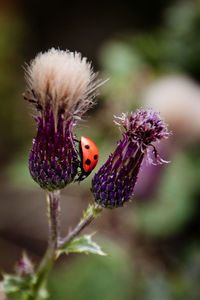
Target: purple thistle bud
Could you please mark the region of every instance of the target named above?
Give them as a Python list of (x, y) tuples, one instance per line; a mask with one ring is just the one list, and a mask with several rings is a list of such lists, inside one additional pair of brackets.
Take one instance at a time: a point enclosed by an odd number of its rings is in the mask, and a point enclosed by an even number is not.
[(123, 128), (121, 130), (123, 138), (119, 141), (116, 149), (113, 154), (111, 154), (106, 162), (95, 175), (92, 181), (92, 190), (96, 202), (103, 207), (107, 208), (111, 208), (123, 206), (124, 203), (128, 201), (133, 194), (139, 171), (145, 154), (148, 154), (149, 147), (153, 147), (153, 151), (156, 163), (161, 163), (166, 162), (161, 159), (152, 143), (160, 140), (168, 138), (170, 134), (165, 123), (160, 118), (159, 114), (154, 112), (150, 109), (146, 110), (137, 110), (135, 113), (123, 114), (119, 117), (116, 117), (115, 123)]
[(33, 147), (30, 153), (29, 162), (29, 167), (30, 173), (32, 177), (41, 187), (50, 191), (57, 189), (61, 189), (65, 187), (68, 183), (72, 182), (77, 173), (77, 169), (79, 164), (78, 154), (74, 142), (74, 138), (72, 134), (73, 120), (69, 120), (65, 125), (64, 121), (61, 117), (58, 119), (57, 130), (55, 132), (55, 127), (53, 114), (50, 108), (46, 109), (45, 118), (39, 117), (39, 115), (36, 119), (38, 125), (37, 134), (33, 141)]
[(80, 164), (79, 159), (79, 155), (75, 146), (74, 136), (72, 130), (76, 123), (94, 102), (94, 92), (101, 83), (95, 79), (96, 75), (92, 70), (91, 65), (86, 59), (81, 57), (80, 53), (74, 53), (67, 51), (57, 50), (53, 48), (46, 52), (38, 54), (28, 67), (26, 71), (26, 78), (28, 85), (28, 93), (23, 97), (34, 105), (39, 115), (34, 118), (37, 124), (37, 134), (33, 141), (33, 147), (30, 153), (29, 162), (29, 168), (32, 178), (44, 189), (51, 191), (64, 188), (68, 183), (72, 182), (77, 174), (78, 168)]

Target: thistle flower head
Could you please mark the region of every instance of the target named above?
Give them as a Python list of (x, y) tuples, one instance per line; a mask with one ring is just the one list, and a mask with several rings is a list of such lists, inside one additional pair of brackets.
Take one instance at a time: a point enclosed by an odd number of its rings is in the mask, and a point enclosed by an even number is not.
[(74, 142), (74, 137), (72, 133), (72, 129), (76, 122), (88, 109), (93, 104), (94, 94), (95, 90), (100, 84), (92, 70), (91, 64), (87, 62), (86, 58), (82, 58), (80, 53), (57, 50), (53, 48), (46, 52), (38, 54), (35, 59), (31, 62), (26, 71), (26, 78), (28, 86), (28, 92), (24, 97), (36, 107), (38, 114), (35, 118), (38, 126), (37, 130), (37, 134), (33, 142), (33, 147), (30, 153), (29, 164), (30, 172), (33, 178), (42, 188), (50, 190), (60, 189), (73, 180), (77, 173), (77, 169), (79, 165), (79, 157)]
[(159, 156), (155, 148), (151, 143), (160, 140), (164, 138), (168, 138), (169, 134), (167, 127), (160, 118), (158, 113), (156, 113), (149, 109), (150, 110), (138, 110), (134, 113), (127, 114), (123, 114), (119, 117), (116, 117), (115, 123), (121, 127), (122, 127), (122, 134), (123, 138), (118, 143), (117, 147), (113, 154), (111, 154), (106, 162), (95, 175), (92, 182), (92, 190), (96, 202), (103, 207), (112, 208), (121, 206), (130, 199), (133, 193), (140, 167), (145, 154), (150, 146), (152, 145), (156, 161), (159, 163), (164, 162)]
[(26, 78), (28, 85), (28, 91), (32, 101), (36, 106), (44, 114), (47, 107), (50, 106), (54, 116), (56, 124), (61, 114), (65, 120), (74, 117), (81, 117), (93, 103), (94, 92), (98, 85), (99, 81), (96, 80), (96, 75), (93, 71), (90, 63), (88, 63), (86, 57), (82, 58), (81, 53), (58, 50), (53, 48), (44, 53), (39, 53), (33, 61), (31, 62), (26, 71)]
[(155, 112), (154, 113), (151, 109), (145, 110), (140, 110), (138, 109), (135, 113), (131, 113), (129, 117), (129, 115), (124, 113), (119, 117), (115, 117), (116, 119), (114, 122), (118, 125), (123, 127), (124, 131), (124, 134), (134, 141), (139, 141), (137, 142), (141, 143), (146, 146), (154, 142), (158, 141), (164, 138), (168, 138), (169, 134), (169, 132), (166, 125), (160, 118), (159, 114)]

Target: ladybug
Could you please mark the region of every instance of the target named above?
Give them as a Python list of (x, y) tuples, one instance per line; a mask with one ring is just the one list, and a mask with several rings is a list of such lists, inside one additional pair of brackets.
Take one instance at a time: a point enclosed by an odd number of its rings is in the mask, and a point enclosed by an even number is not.
[(80, 139), (79, 145), (81, 162), (81, 173), (76, 181), (80, 181), (79, 182), (86, 178), (92, 171), (94, 169), (98, 162), (99, 156), (99, 152), (97, 147), (95, 143), (90, 138), (83, 136)]

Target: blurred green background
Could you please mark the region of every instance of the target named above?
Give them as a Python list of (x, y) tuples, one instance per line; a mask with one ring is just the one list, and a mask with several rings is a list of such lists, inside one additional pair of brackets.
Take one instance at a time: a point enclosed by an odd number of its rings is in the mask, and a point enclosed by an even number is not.
[[(76, 129), (77, 136), (84, 135), (94, 139), (100, 150), (100, 159), (97, 169), (102, 165), (120, 137), (119, 129), (113, 124), (113, 116), (141, 107), (150, 107), (161, 113), (173, 134), (169, 140), (157, 146), (163, 158), (172, 162), (166, 165), (154, 167), (144, 163), (139, 178), (132, 201), (123, 208), (105, 211), (102, 217), (97, 219), (87, 232), (97, 231), (96, 239), (111, 256), (105, 257), (74, 255), (62, 257), (56, 265), (51, 275), (49, 286), (52, 300), (87, 300), (91, 299), (120, 300), (171, 300), (200, 299), (200, 129), (200, 2), (196, 0), (180, 1), (133, 1), (124, 3), (108, 2), (82, 2), (81, 4), (63, 1), (54, 2), (33, 0), (27, 1), (0, 1), (0, 132), (1, 136), (0, 151), (0, 184), (1, 188), (0, 203), (0, 271), (13, 272), (13, 266), (25, 249), (35, 264), (39, 262), (45, 250), (48, 232), (45, 204), (45, 194), (30, 178), (27, 161), (35, 131), (35, 126), (31, 107), (21, 98), (25, 88), (23, 67), (39, 52), (54, 47), (79, 51), (93, 61), (95, 71), (100, 70), (100, 77), (110, 79), (101, 89), (101, 93), (95, 106)], [(92, 199), (90, 188), (92, 174), (83, 183), (70, 185), (62, 192), (62, 218), (63, 234), (79, 220), (82, 211)]]

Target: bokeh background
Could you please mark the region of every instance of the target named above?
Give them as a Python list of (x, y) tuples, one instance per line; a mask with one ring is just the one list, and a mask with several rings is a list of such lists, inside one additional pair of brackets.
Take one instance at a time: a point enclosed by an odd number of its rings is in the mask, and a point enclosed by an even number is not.
[[(105, 211), (86, 232), (98, 231), (95, 237), (109, 257), (86, 256), (76, 254), (60, 258), (51, 274), (49, 286), (52, 300), (87, 300), (91, 299), (118, 300), (171, 300), (200, 299), (200, 104), (200, 4), (199, 0), (177, 1), (162, 0), (119, 2), (82, 2), (23, 0), (1, 0), (0, 5), (0, 185), (0, 270), (6, 272), (14, 272), (14, 263), (21, 258), (22, 251), (26, 251), (36, 266), (45, 251), (48, 232), (46, 212), (45, 194), (32, 180), (29, 174), (27, 161), (35, 131), (35, 124), (32, 118), (32, 108), (21, 98), (25, 88), (23, 67), (39, 52), (52, 47), (79, 51), (93, 61), (95, 71), (100, 71), (100, 77), (110, 79), (102, 88), (96, 106), (88, 114), (76, 130), (77, 136), (85, 135), (95, 140), (100, 150), (100, 161), (97, 169), (102, 165), (120, 137), (118, 128), (113, 124), (113, 116), (141, 107), (150, 107), (161, 113), (173, 134), (169, 140), (157, 146), (163, 158), (172, 161), (168, 164), (156, 167), (143, 164), (132, 202), (121, 208)], [(83, 183), (70, 185), (62, 192), (62, 222), (63, 234), (77, 223), (83, 210), (93, 198), (90, 189), (92, 174)]]

